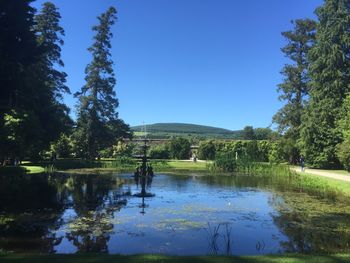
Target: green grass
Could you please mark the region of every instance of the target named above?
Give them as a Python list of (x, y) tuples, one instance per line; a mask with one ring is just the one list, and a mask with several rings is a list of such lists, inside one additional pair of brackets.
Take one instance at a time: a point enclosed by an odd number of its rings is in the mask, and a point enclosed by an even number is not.
[(41, 166), (20, 166), (23, 167), (26, 169), (26, 173), (30, 174), (34, 174), (41, 173), (45, 172), (45, 168)]
[(11, 174), (11, 175), (22, 174), (36, 174), (45, 172), (45, 168), (42, 166), (37, 166), (31, 165), (27, 163), (27, 165), (16, 166), (12, 166), (0, 167), (0, 174), (6, 175)]
[(336, 189), (341, 192), (349, 196), (350, 198), (350, 182), (341, 181), (341, 180), (324, 177), (318, 175), (312, 174), (307, 173), (307, 171), (304, 173), (300, 172), (296, 172), (301, 176), (306, 176), (310, 178), (317, 178), (318, 181), (323, 185), (329, 185), (327, 186), (333, 189)]
[(30, 263), (56, 263), (60, 262), (69, 263), (110, 263), (114, 262), (119, 263), (143, 263), (147, 262), (156, 263), (174, 263), (172, 262), (191, 263), (203, 262), (212, 263), (226, 263), (230, 262), (245, 263), (266, 263), (270, 262), (275, 263), (302, 263), (306, 262), (311, 263), (341, 263), (350, 262), (350, 254), (325, 255), (321, 256), (315, 255), (287, 255), (283, 256), (279, 255), (265, 256), (234, 256), (230, 257), (226, 256), (188, 256), (184, 257), (176, 256), (148, 255), (141, 255), (127, 256), (117, 255), (95, 254), (56, 255), (41, 255), (19, 254), (0, 254), (0, 263), (7, 263), (21, 262)]
[(180, 171), (208, 171), (207, 163), (205, 162), (182, 161), (177, 160), (152, 160), (151, 162), (156, 172)]

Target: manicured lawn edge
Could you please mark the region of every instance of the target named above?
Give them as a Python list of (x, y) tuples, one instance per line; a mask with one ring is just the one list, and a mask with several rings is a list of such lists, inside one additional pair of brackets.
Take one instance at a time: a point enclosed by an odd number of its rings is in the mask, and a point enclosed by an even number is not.
[(61, 255), (16, 254), (0, 253), (0, 263), (7, 263), (19, 262), (32, 263), (56, 263), (60, 262), (69, 263), (100, 263), (104, 262), (109, 263), (113, 262), (122, 263), (131, 263), (133, 262), (138, 263), (153, 262), (160, 263), (185, 262), (194, 263), (198, 262), (217, 263), (235, 262), (252, 263), (265, 263), (269, 262), (296, 263), (306, 262), (317, 263), (331, 263), (336, 262), (341, 263), (350, 262), (350, 254), (320, 255), (303, 255), (299, 254), (283, 255), (253, 256), (174, 256), (152, 255), (139, 255), (127, 256), (117, 255), (95, 254), (83, 254)]
[(328, 185), (331, 189), (335, 189), (350, 197), (350, 183), (345, 181), (343, 181), (336, 179), (325, 177), (318, 175), (309, 173), (306, 171), (307, 172), (294, 171), (300, 176), (305, 176), (303, 177), (313, 178), (317, 179), (320, 183)]

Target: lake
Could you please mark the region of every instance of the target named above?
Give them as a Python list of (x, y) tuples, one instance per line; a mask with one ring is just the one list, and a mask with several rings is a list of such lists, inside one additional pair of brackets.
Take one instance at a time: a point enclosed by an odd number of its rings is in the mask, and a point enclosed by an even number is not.
[(172, 175), (158, 174), (146, 183), (147, 198), (140, 197), (141, 185), (135, 181), (131, 174), (69, 174), (0, 176), (0, 250), (20, 252), (54, 253), (99, 252), (114, 254), (154, 253), (172, 255), (209, 255), (213, 254), (236, 255), (282, 254), (288, 252), (309, 253), (350, 252), (350, 203), (331, 200), (289, 188), (287, 180), (283, 187), (277, 185), (270, 179), (257, 176), (203, 176), (191, 172), (186, 175)]

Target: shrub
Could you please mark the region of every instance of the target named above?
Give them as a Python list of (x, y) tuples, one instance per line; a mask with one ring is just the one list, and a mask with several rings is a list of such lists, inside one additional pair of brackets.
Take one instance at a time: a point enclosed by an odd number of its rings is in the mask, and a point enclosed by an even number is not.
[(215, 161), (214, 164), (215, 168), (218, 168), (226, 172), (233, 172), (237, 170), (237, 162), (235, 158), (235, 152), (218, 152), (216, 155)]
[(71, 140), (67, 135), (62, 133), (57, 141), (51, 145), (51, 151), (56, 152), (57, 156), (61, 158), (67, 158), (71, 157), (73, 150), (73, 148)]
[(190, 150), (191, 145), (188, 139), (180, 137), (176, 137), (178, 138), (172, 138), (171, 142), (170, 140), (169, 147), (170, 157), (176, 159), (187, 159), (189, 158)]
[(167, 145), (163, 144), (161, 145), (157, 145), (151, 146), (151, 148), (149, 150), (149, 154), (148, 154), (151, 159), (169, 159), (170, 157), (169, 149), (168, 149)]
[(337, 152), (336, 152), (339, 159), (341, 163), (344, 167), (346, 170), (350, 171), (350, 141), (346, 140), (342, 143), (337, 145)]
[(265, 140), (263, 141), (258, 141), (259, 160), (259, 161), (264, 162), (268, 162), (269, 160), (269, 153), (271, 146), (271, 142)]
[(199, 159), (208, 160), (214, 160), (216, 153), (216, 148), (214, 143), (211, 139), (211, 141), (202, 141), (199, 145), (198, 151), (198, 155)]
[(279, 163), (283, 162), (284, 158), (283, 146), (280, 141), (276, 141), (276, 142), (271, 143), (271, 145), (269, 153), (269, 162), (274, 163)]

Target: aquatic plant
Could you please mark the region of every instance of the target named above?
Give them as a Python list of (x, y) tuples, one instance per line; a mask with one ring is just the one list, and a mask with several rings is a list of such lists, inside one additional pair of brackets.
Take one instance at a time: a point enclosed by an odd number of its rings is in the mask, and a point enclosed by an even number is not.
[(215, 226), (211, 226), (211, 225), (208, 221), (208, 227), (206, 230), (208, 234), (209, 244), (209, 246), (211, 250), (215, 256), (218, 252), (219, 248), (217, 241), (218, 242), (219, 235), (219, 231), (221, 224), (219, 224)]

